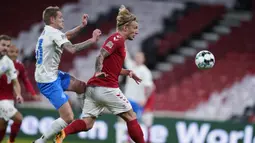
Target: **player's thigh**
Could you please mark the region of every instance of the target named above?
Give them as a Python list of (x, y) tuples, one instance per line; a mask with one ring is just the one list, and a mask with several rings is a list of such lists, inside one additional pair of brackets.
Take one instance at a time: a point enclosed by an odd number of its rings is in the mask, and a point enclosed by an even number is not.
[(13, 117), (11, 119), (15, 122), (22, 122), (23, 118), (22, 114), (18, 111), (17, 111)]
[(0, 118), (0, 130), (6, 130), (8, 123), (8, 121), (4, 120), (6, 119)]
[(69, 86), (67, 90), (68, 91), (73, 91), (77, 93), (77, 94), (81, 94), (85, 92), (86, 88), (86, 83), (83, 81), (79, 80), (72, 76), (71, 77), (71, 78)]
[(4, 119), (6, 121), (10, 120), (17, 112), (17, 110), (14, 106), (14, 101), (12, 100), (1, 100), (0, 103), (0, 118)]
[[(99, 87), (101, 88), (97, 90), (100, 92), (96, 94), (101, 94), (100, 98), (100, 102), (102, 102), (108, 110), (112, 112), (112, 113), (116, 115), (120, 115), (122, 113), (129, 113), (129, 115), (132, 115), (132, 119), (135, 115), (135, 114), (132, 109), (132, 107), (130, 103), (124, 95), (119, 88), (113, 88)], [(127, 118), (130, 119), (130, 118), (131, 117)]]
[(104, 105), (101, 104), (98, 100), (93, 97), (97, 96), (95, 94), (95, 88), (93, 87), (87, 87), (87, 89), (85, 93), (85, 97), (83, 105), (82, 118), (93, 117), (93, 118), (97, 118), (104, 110)]
[(65, 103), (58, 109), (60, 116), (65, 122), (70, 123), (73, 121), (74, 117), (74, 115), (71, 107), (69, 103), (70, 102), (67, 102)]
[(76, 94), (81, 94), (85, 92), (86, 84), (86, 83), (82, 81), (77, 79), (73, 76), (65, 72), (59, 71), (58, 76), (60, 77), (61, 81), (61, 85), (64, 91), (72, 91), (78, 93)]

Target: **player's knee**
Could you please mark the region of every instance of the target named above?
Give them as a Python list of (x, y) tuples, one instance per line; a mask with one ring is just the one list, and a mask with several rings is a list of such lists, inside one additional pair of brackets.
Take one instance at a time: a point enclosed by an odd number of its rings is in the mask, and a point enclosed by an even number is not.
[(86, 88), (86, 82), (80, 81), (79, 80), (77, 84), (78, 84), (77, 88), (78, 86), (77, 92), (78, 90), (78, 94), (81, 94), (85, 92)]
[(127, 112), (119, 114), (120, 117), (127, 122), (130, 121), (137, 119), (136, 114), (133, 110), (130, 110)]
[(19, 112), (18, 112), (14, 115), (13, 120), (13, 121), (17, 123), (21, 123), (23, 119), (23, 115)]
[(77, 80), (76, 80), (74, 84), (74, 88), (76, 93), (79, 94), (81, 94), (85, 92), (86, 88), (86, 82), (81, 81)]
[(74, 120), (74, 114), (72, 113), (67, 114), (64, 118), (64, 121), (69, 124), (70, 123)]
[(84, 121), (86, 125), (86, 129), (84, 129), (84, 131), (88, 131), (93, 128), (93, 127), (95, 120), (94, 118), (83, 118), (83, 122)]

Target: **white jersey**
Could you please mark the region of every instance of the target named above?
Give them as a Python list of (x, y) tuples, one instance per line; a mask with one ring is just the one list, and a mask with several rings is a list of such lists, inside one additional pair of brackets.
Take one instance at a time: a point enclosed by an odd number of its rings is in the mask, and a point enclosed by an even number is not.
[(8, 79), (8, 81), (10, 81), (17, 78), (17, 72), (14, 65), (13, 61), (7, 56), (6, 55), (4, 56), (0, 59), (0, 77), (4, 74), (6, 74)]
[(61, 46), (61, 45), (65, 43), (70, 42), (66, 37), (64, 33), (59, 30), (47, 25), (46, 24), (43, 31), (38, 39), (38, 42), (36, 46), (36, 63), (35, 76), (35, 80), (40, 83), (47, 83), (52, 82), (56, 80), (58, 75), (58, 69), (60, 62), (61, 57), (63, 50)]
[(152, 75), (150, 71), (145, 65), (141, 65), (137, 66), (130, 58), (127, 52), (127, 56), (125, 62), (125, 66), (129, 69), (133, 71), (136, 75), (142, 79), (142, 81), (139, 85), (131, 78), (127, 78), (127, 80), (125, 88), (125, 96), (129, 99), (139, 103), (140, 102), (146, 102), (148, 97), (146, 97), (145, 92), (145, 87), (150, 87), (152, 88), (154, 84), (153, 83)]

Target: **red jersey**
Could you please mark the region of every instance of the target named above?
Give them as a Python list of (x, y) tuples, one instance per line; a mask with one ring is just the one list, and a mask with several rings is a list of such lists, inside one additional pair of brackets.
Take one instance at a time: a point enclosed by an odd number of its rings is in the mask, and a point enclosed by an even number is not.
[[(14, 95), (13, 86), (10, 79), (9, 80), (5, 74), (0, 77), (0, 100), (9, 99), (7, 100), (12, 100), (14, 99)], [(23, 64), (22, 63), (18, 61), (13, 61), (14, 65), (18, 73), (18, 79), (23, 82), (25, 87), (26, 87), (27, 91), (29, 91), (33, 96), (37, 94), (36, 93), (35, 90), (34, 90), (32, 85), (28, 78), (26, 71)]]
[(125, 43), (125, 39), (118, 33), (114, 33), (106, 40), (102, 47), (103, 48), (107, 51), (108, 51), (110, 55), (104, 59), (103, 63), (102, 72), (104, 72), (109, 75), (105, 78), (99, 78), (95, 77), (95, 75), (88, 81), (88, 85), (101, 86), (106, 87), (117, 88), (119, 87), (118, 78), (122, 69), (126, 55)]

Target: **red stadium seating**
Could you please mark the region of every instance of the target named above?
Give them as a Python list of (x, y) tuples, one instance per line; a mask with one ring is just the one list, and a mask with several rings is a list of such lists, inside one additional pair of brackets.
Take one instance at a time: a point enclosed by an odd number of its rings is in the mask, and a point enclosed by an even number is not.
[[(191, 109), (195, 107), (200, 103), (207, 100), (212, 92), (218, 91), (219, 92), (223, 89), (231, 86), (234, 82), (239, 81), (248, 73), (254, 73), (255, 48), (255, 41), (253, 40), (255, 29), (253, 25), (255, 24), (255, 18), (250, 22), (246, 22), (242, 23), (241, 27), (237, 28), (233, 28), (232, 32), (228, 35), (222, 36), (219, 41), (209, 46), (209, 50), (215, 55), (216, 59), (216, 63), (214, 68), (202, 72), (198, 70), (191, 68), (195, 73), (188, 77), (181, 79), (180, 83), (173, 85), (167, 84), (173, 82), (169, 80), (174, 80), (180, 76), (184, 77), (185, 72), (191, 72), (190, 70), (191, 64), (194, 65), (194, 63), (188, 62), (182, 65), (180, 65), (173, 71), (169, 73), (164, 73), (164, 84), (157, 83), (158, 87), (165, 85), (170, 85), (170, 87), (164, 86), (167, 90), (161, 92), (157, 98), (157, 102), (156, 109), (159, 110), (184, 111)], [(176, 70), (178, 69), (183, 69), (180, 71)]]

